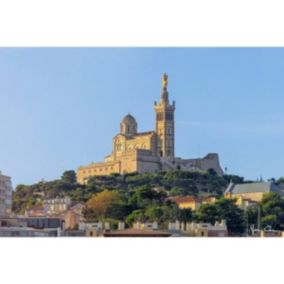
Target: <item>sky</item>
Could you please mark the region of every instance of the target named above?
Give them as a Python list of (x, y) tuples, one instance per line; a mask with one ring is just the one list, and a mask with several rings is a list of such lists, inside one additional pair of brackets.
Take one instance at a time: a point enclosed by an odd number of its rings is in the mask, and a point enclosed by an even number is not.
[(112, 138), (118, 133), (121, 120), (127, 113), (131, 113), (138, 121), (138, 131), (155, 130), (154, 102), (159, 100), (162, 86), (161, 77), (165, 71), (168, 75), (168, 88), (170, 100), (176, 100), (175, 130), (176, 156), (187, 158), (203, 157), (208, 153), (218, 153), (222, 167), (227, 169), (228, 174), (237, 174), (256, 181), (261, 176), (265, 179), (284, 176), (284, 157), (283, 153), (284, 135), (284, 48), (0, 48), (0, 120), (1, 124), (0, 139), (0, 169), (2, 173), (11, 176), (14, 187), (18, 184), (30, 184), (43, 180), (51, 180), (59, 178), (65, 170), (76, 170), (79, 166), (101, 161), (112, 151)]

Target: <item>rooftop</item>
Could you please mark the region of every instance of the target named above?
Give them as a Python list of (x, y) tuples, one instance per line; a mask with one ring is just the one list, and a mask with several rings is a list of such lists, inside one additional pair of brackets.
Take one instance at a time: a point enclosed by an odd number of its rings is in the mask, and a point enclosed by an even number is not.
[(230, 183), (225, 192), (226, 193), (238, 194), (247, 193), (262, 193), (275, 192), (280, 194), (284, 194), (283, 193), (279, 187), (275, 184), (270, 182), (258, 182), (256, 183), (236, 184)]
[(103, 233), (104, 237), (170, 237), (171, 235), (171, 233), (162, 231), (155, 230), (141, 229), (135, 229), (131, 228), (131, 229), (120, 230), (107, 232)]
[(193, 196), (178, 196), (176, 197), (169, 197), (169, 201), (170, 200), (177, 203), (192, 202), (198, 201), (196, 200), (198, 199)]

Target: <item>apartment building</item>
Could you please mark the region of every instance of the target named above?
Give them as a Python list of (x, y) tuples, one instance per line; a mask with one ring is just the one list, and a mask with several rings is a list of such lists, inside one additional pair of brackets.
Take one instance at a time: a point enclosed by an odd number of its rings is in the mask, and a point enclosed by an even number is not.
[(3, 217), (8, 216), (11, 214), (12, 204), (12, 185), (11, 178), (8, 176), (3, 175), (0, 170), (0, 216)]

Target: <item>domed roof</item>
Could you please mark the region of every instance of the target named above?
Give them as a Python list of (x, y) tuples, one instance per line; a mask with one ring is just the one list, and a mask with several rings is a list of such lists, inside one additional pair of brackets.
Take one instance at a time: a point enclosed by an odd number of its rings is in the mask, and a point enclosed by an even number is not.
[(137, 123), (134, 117), (130, 114), (129, 114), (125, 116), (122, 121), (123, 124), (133, 124), (131, 123), (137, 124)]

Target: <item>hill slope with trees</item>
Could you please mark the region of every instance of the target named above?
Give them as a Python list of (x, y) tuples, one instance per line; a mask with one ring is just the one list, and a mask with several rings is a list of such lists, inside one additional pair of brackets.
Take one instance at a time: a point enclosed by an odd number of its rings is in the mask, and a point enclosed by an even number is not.
[(180, 196), (195, 195), (193, 196), (209, 195), (220, 196), (226, 188), (230, 181), (243, 184), (244, 180), (242, 177), (228, 175), (218, 176), (213, 170), (208, 172), (188, 172), (182, 171), (151, 173), (140, 174), (136, 173), (121, 175), (115, 174), (107, 176), (100, 176), (91, 178), (86, 185), (76, 183), (76, 173), (71, 170), (63, 173), (60, 179), (52, 181), (41, 181), (32, 185), (18, 185), (13, 193), (13, 211), (16, 213), (23, 213), (28, 207), (32, 206), (41, 205), (44, 198), (51, 198), (68, 196), (72, 199), (73, 203), (86, 202), (95, 194), (107, 190), (111, 191), (116, 190), (129, 194), (144, 186), (157, 191), (161, 191), (170, 196)]
[[(284, 200), (281, 196), (274, 193), (265, 194), (262, 201), (256, 206), (250, 207), (245, 210), (239, 208), (232, 199), (225, 199), (222, 194), (230, 182), (239, 183), (247, 182), (242, 177), (229, 175), (219, 176), (213, 171), (203, 172), (190, 172), (180, 171), (138, 174), (134, 173), (122, 175), (115, 174), (108, 176), (100, 176), (91, 178), (88, 183), (83, 185), (76, 182), (76, 174), (73, 170), (64, 172), (60, 179), (46, 182), (42, 181), (32, 185), (18, 185), (13, 193), (13, 211), (17, 214), (23, 214), (30, 206), (42, 206), (45, 198), (51, 198), (69, 196), (74, 204), (81, 202), (85, 204), (84, 214), (86, 219), (90, 221), (108, 221), (114, 228), (120, 220), (124, 220), (127, 226), (131, 226), (136, 221), (155, 221), (159, 223), (160, 228), (166, 228), (169, 221), (192, 222), (208, 222), (213, 224), (217, 221), (226, 220), (229, 236), (239, 236), (249, 231), (251, 225), (264, 227), (269, 226), (278, 230), (284, 230)], [(214, 196), (218, 199), (212, 204), (203, 204), (195, 211), (180, 208), (174, 203), (169, 200), (169, 196), (187, 196), (189, 195), (199, 197)], [(284, 186), (284, 178), (272, 179), (275, 183)]]

